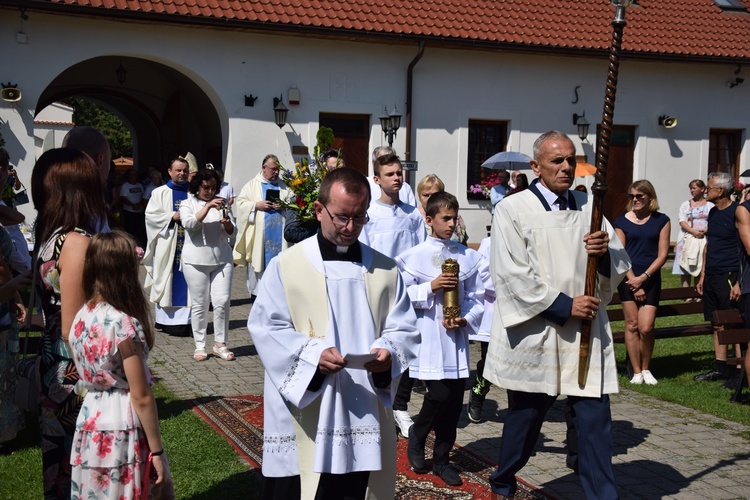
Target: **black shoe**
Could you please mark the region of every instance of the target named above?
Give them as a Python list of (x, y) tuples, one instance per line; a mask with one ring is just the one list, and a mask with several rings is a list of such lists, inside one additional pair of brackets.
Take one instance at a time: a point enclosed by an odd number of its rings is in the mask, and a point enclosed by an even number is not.
[(469, 391), (469, 400), (467, 406), (467, 411), (469, 420), (474, 423), (479, 423), (481, 420), (483, 403), (485, 398), (475, 393), (473, 389)]
[(740, 382), (739, 374), (735, 374), (729, 378), (722, 384), (722, 388), (725, 389), (732, 390), (736, 390), (737, 386)]
[(425, 461), (424, 455), (425, 443), (419, 443), (419, 442), (414, 433), (414, 425), (409, 430), (409, 434), (407, 450), (407, 458), (414, 471), (422, 475), (428, 471)]
[(458, 473), (457, 473), (449, 463), (444, 465), (434, 465), (432, 472), (443, 480), (447, 484), (451, 486), (458, 486), (462, 485), (462, 480)]
[(714, 369), (709, 371), (695, 376), (694, 379), (696, 381), (712, 381), (727, 380), (731, 375), (727, 372)]
[(569, 453), (566, 457), (566, 465), (569, 469), (573, 470), (576, 475), (580, 474), (579, 473), (578, 464), (578, 455), (576, 454)]

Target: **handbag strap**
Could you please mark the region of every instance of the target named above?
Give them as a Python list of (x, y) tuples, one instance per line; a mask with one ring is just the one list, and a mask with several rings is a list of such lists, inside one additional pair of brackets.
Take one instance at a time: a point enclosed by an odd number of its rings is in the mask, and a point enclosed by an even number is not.
[(36, 296), (36, 280), (38, 271), (37, 260), (37, 252), (35, 252), (32, 259), (32, 273), (31, 288), (27, 310), (26, 319), (24, 327), (25, 333), (25, 338), (23, 352), (23, 357), (26, 357), (28, 349), (30, 329), (32, 314)]

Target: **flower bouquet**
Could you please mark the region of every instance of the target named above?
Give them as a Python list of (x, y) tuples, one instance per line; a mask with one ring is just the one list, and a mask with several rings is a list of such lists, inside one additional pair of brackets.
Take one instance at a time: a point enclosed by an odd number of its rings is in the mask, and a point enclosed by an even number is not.
[(294, 170), (283, 169), (281, 173), (282, 179), (292, 193), (291, 197), (286, 200), (280, 200), (280, 202), (285, 209), (296, 212), (300, 220), (305, 221), (315, 220), (314, 203), (318, 198), (318, 194), (321, 182), (329, 170), (325, 166), (318, 165), (316, 161), (308, 162), (307, 158), (303, 158), (301, 162), (295, 164)]
[(492, 188), (500, 183), (498, 176), (498, 173), (494, 171), (477, 184), (470, 185), (466, 192), (469, 194), (473, 194), (482, 196), (486, 198), (486, 199), (490, 199), (490, 192)]

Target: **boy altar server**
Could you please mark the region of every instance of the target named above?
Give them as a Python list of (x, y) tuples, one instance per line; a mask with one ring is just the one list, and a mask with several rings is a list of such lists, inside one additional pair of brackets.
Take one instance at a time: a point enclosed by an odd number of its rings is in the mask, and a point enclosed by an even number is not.
[(374, 176), (375, 184), (381, 188), (381, 197), (369, 206), (368, 213), (369, 221), (360, 235), (360, 241), (392, 258), (424, 241), (426, 236), (423, 219), (417, 208), (399, 200), (399, 193), (403, 185), (403, 169), (399, 157), (394, 154), (388, 154), (377, 158), (374, 165)]
[[(425, 443), (430, 430), (435, 429), (434, 463), (432, 471), (447, 484), (456, 486), (462, 484), (461, 476), (449, 465), (449, 454), (456, 438), (457, 425), (463, 405), (463, 393), (469, 370), (468, 335), (478, 330), (482, 318), (484, 290), (481, 273), (483, 264), (480, 254), (450, 239), (458, 219), (458, 202), (454, 195), (440, 191), (431, 196), (425, 209), (425, 221), (432, 229), (432, 235), (425, 242), (402, 254), (396, 259), (418, 318), (418, 326), (422, 336), (417, 359), (409, 366), (411, 377), (426, 380), (427, 390), (422, 407), (409, 432), (407, 458), (417, 473), (427, 472), (424, 453)], [(460, 317), (447, 319), (443, 315), (443, 288), (458, 286), (458, 301), (461, 307)], [(447, 258), (457, 260), (460, 268), (458, 276), (442, 273), (442, 265)]]
[[(403, 170), (399, 157), (391, 152), (374, 158), (373, 162), (375, 186), (379, 186), (380, 197), (371, 203), (368, 212), (369, 221), (360, 235), (360, 241), (389, 257), (394, 258), (424, 241), (426, 237), (426, 232), (421, 214), (415, 207), (400, 200), (400, 195), (403, 185)], [(408, 437), (408, 432), (413, 422), (407, 410), (413, 384), (413, 380), (407, 371), (402, 378), (393, 403), (394, 418), (402, 436)]]
[[(396, 466), (396, 439), (390, 406), (400, 378), (414, 357), (419, 339), (415, 314), (394, 261), (356, 241), (366, 221), (370, 194), (367, 179), (354, 169), (342, 167), (328, 173), (321, 185), (315, 212), (321, 224), (320, 231), (271, 260), (259, 285), (259, 292), (247, 324), (266, 372), (264, 394), (263, 498), (341, 498), (364, 499), (369, 488), (370, 498), (393, 499), (395, 494)], [(356, 361), (350, 355), (369, 355), (369, 359)]]

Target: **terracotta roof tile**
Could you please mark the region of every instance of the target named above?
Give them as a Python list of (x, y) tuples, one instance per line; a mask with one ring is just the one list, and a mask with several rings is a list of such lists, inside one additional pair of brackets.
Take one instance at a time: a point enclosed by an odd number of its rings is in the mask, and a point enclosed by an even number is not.
[[(111, 15), (108, 9), (137, 12), (146, 17), (151, 13), (165, 13), (177, 16), (191, 16), (197, 18), (192, 22), (205, 22), (209, 19), (243, 20), (251, 30), (253, 23), (273, 23), (282, 28), (301, 26), (316, 29), (353, 31), (342, 34), (348, 37), (354, 35), (393, 34), (405, 37), (424, 37), (435, 38), (435, 44), (449, 44), (453, 41), (483, 41), (485, 47), (519, 44), (529, 48), (538, 47), (581, 49), (603, 51), (609, 48), (614, 7), (604, 0), (267, 0), (36, 0), (35, 7), (48, 3), (67, 4), (87, 7), (103, 16)], [(622, 45), (626, 52), (655, 56), (665, 55), (750, 58), (750, 14), (741, 12), (724, 12), (710, 0), (640, 0), (627, 10), (627, 25)], [(750, 0), (742, 0), (747, 6)]]

